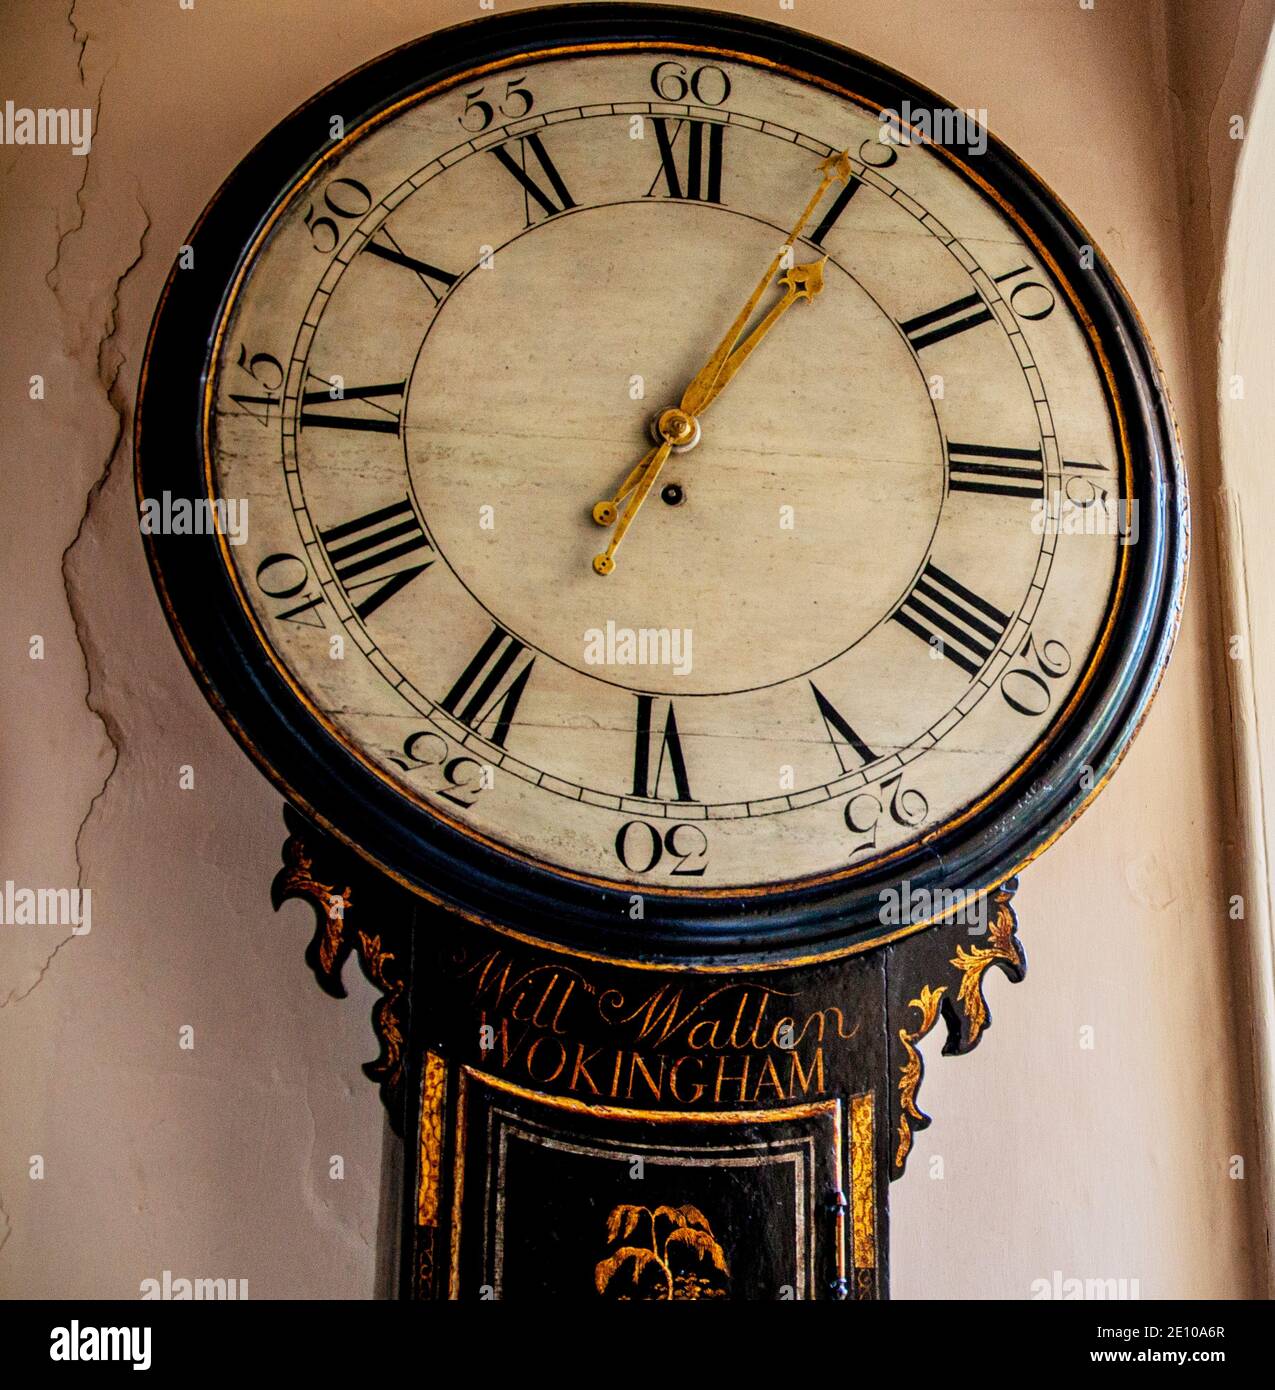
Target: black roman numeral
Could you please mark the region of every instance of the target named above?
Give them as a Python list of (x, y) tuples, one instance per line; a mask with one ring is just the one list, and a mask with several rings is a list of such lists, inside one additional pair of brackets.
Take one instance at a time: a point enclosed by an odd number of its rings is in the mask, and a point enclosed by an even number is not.
[[(531, 202), (535, 201), (547, 216), (552, 216), (576, 205), (559, 172), (550, 158), (538, 133), (533, 133), (492, 149), (492, 153), (517, 181), (523, 190), (526, 225), (532, 225)], [(526, 170), (528, 148), (532, 152), (550, 186), (551, 194)], [(509, 151), (512, 144), (518, 145), (518, 159)]]
[(893, 620), (928, 644), (937, 643), (942, 655), (972, 676), (976, 675), (1003, 637), (1010, 621), (1010, 617), (928, 562), (912, 591), (892, 616)]
[(365, 620), (433, 563), (433, 559), (386, 574), (381, 572), (386, 565), (422, 549), (432, 549), (408, 498), (318, 533), (337, 579), (353, 602), (353, 591), (371, 588), (372, 592), (355, 604), (355, 612)]
[[(385, 239), (385, 244), (380, 244), (374, 239), (369, 241), (363, 249), (365, 253), (375, 256), (391, 264), (405, 268), (416, 274), (436, 305), (460, 277), (430, 263), (406, 254), (386, 229), (382, 228), (377, 234)], [(435, 286), (441, 286), (441, 293)]]
[(848, 204), (862, 185), (862, 180), (852, 175), (841, 189), (816, 228), (806, 239), (822, 249), (825, 238), (833, 228)]
[(992, 319), (991, 311), (979, 294), (976, 292), (936, 309), (898, 323), (916, 351), (965, 331)]
[(862, 766), (878, 760), (879, 755), (870, 748), (811, 680), (810, 685), (829, 737), (837, 754), (843, 773), (855, 770), (847, 762), (843, 749), (847, 746), (853, 750)]
[(666, 756), (676, 792), (676, 801), (694, 801), (690, 788), (684, 755), (679, 735), (672, 701), (668, 701), (661, 734), (655, 710), (655, 696), (638, 694), (635, 746), (633, 795), (648, 799), (660, 799), (660, 782), (664, 769)]
[[(724, 123), (689, 120), (672, 121), (662, 117), (652, 117), (662, 165), (645, 196), (653, 196), (657, 185), (664, 179), (668, 197), (721, 203), (721, 193)], [(688, 136), (683, 143), (684, 171), (679, 168), (677, 144), (684, 127)], [(705, 159), (705, 133), (707, 129), (707, 155)]]
[(527, 653), (525, 645), (498, 625), (494, 625), (492, 632), (467, 666), (442, 702), (442, 708), (480, 734), (486, 721), (495, 720), (489, 741), (503, 748), (535, 661), (534, 655), (522, 662)]
[[(333, 399), (331, 387), (302, 393), (300, 426), (370, 431), (397, 434), (400, 429), (402, 402), (406, 381), (361, 387), (344, 387), (339, 398)], [(340, 406), (350, 401), (369, 402), (371, 413), (360, 415), (319, 413), (320, 407)], [(397, 409), (382, 403), (384, 397), (397, 401)]]
[[(1014, 497), (1035, 498), (1043, 494), (1044, 474), (1041, 450), (947, 442), (949, 465), (949, 493), (960, 491)], [(1007, 463), (990, 460), (1012, 460)]]

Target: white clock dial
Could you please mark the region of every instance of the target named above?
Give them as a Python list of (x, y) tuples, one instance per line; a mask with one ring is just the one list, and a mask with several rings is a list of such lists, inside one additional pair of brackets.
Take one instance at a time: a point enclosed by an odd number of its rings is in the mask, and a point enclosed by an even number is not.
[[(1065, 281), (1021, 223), (936, 147), (885, 142), (877, 113), (794, 75), (707, 52), (584, 52), (493, 67), (348, 132), (293, 190), (258, 240), (225, 306), (208, 393), (209, 479), (214, 496), (249, 501), (247, 539), (224, 550), (272, 658), (331, 732), (408, 798), (475, 838), (568, 874), (659, 891), (726, 890), (850, 875), (957, 820), (1024, 769), (1087, 678), (1108, 628), (1123, 563), (1120, 504), (1130, 491), (1101, 357)], [(696, 446), (669, 455), (602, 575), (595, 569), (636, 493), (619, 498), (620, 521), (600, 526), (592, 514), (652, 451), (651, 420), (681, 402), (771, 262), (789, 244), (748, 328), (783, 306), (715, 399), (696, 410)], [(788, 237), (818, 189), (822, 194), (792, 242)]]

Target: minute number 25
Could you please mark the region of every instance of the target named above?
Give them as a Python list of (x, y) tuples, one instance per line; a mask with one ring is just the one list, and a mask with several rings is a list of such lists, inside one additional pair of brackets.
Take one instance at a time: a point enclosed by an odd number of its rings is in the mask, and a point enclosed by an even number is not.
[(924, 795), (914, 787), (904, 787), (901, 772), (882, 782), (875, 792), (861, 792), (850, 798), (844, 809), (843, 815), (847, 828), (855, 834), (869, 836), (851, 848), (850, 857), (875, 849), (880, 822), (887, 818), (899, 826), (915, 828), (923, 824), (929, 813), (929, 805)]

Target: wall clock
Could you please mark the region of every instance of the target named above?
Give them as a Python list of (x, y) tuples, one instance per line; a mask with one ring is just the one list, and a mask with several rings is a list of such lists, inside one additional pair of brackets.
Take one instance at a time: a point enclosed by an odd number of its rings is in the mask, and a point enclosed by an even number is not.
[(1187, 502), (1172, 420), (1152, 351), (1112, 271), (1053, 193), (984, 129), (897, 72), (795, 30), (728, 15), (640, 5), (570, 5), (480, 20), (393, 51), (322, 92), (265, 137), (212, 200), (164, 291), (145, 360), (136, 429), (138, 502), (181, 499), (218, 524), (193, 535), (143, 527), (156, 584), (178, 641), (215, 707), (295, 809), (280, 894), (308, 891), (320, 911), (311, 963), (331, 990), (351, 950), (381, 989), (379, 1079), (416, 1154), (405, 1202), (404, 1291), (421, 1296), (873, 1297), (885, 1294), (885, 1192), (921, 1123), (917, 1040), (944, 1016), (954, 1051), (979, 1040), (987, 966), (1023, 973), (1009, 900), (1015, 875), (1096, 796), (1141, 721), (1175, 634), (1185, 567)]

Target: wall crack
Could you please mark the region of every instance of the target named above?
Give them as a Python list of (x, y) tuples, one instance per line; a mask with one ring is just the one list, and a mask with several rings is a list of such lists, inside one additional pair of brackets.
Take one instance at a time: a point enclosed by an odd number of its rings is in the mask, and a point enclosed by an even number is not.
[[(143, 218), (135, 254), (115, 280), (95, 358), (97, 380), (116, 418), (115, 431), (103, 465), (87, 493), (84, 506), (74, 534), (61, 555), (60, 568), (69, 612), (83, 660), (85, 675), (85, 705), (103, 728), (111, 748), (111, 761), (77, 828), (74, 845), (78, 887), (84, 888), (83, 837), (89, 822), (119, 767), (123, 733), (109, 710), (97, 700), (88, 636), (88, 627), (71, 575), (71, 559), (85, 532), (98, 497), (110, 479), (124, 440), (128, 418), (128, 403), (120, 381), (128, 358), (116, 348), (121, 297), (128, 281), (143, 259), (152, 219), (136, 190), (135, 200)], [(76, 937), (73, 932), (60, 940), (46, 959), (32, 984), (23, 990), (12, 989), (0, 1003), (0, 1009), (24, 1000), (42, 983), (58, 953)]]

